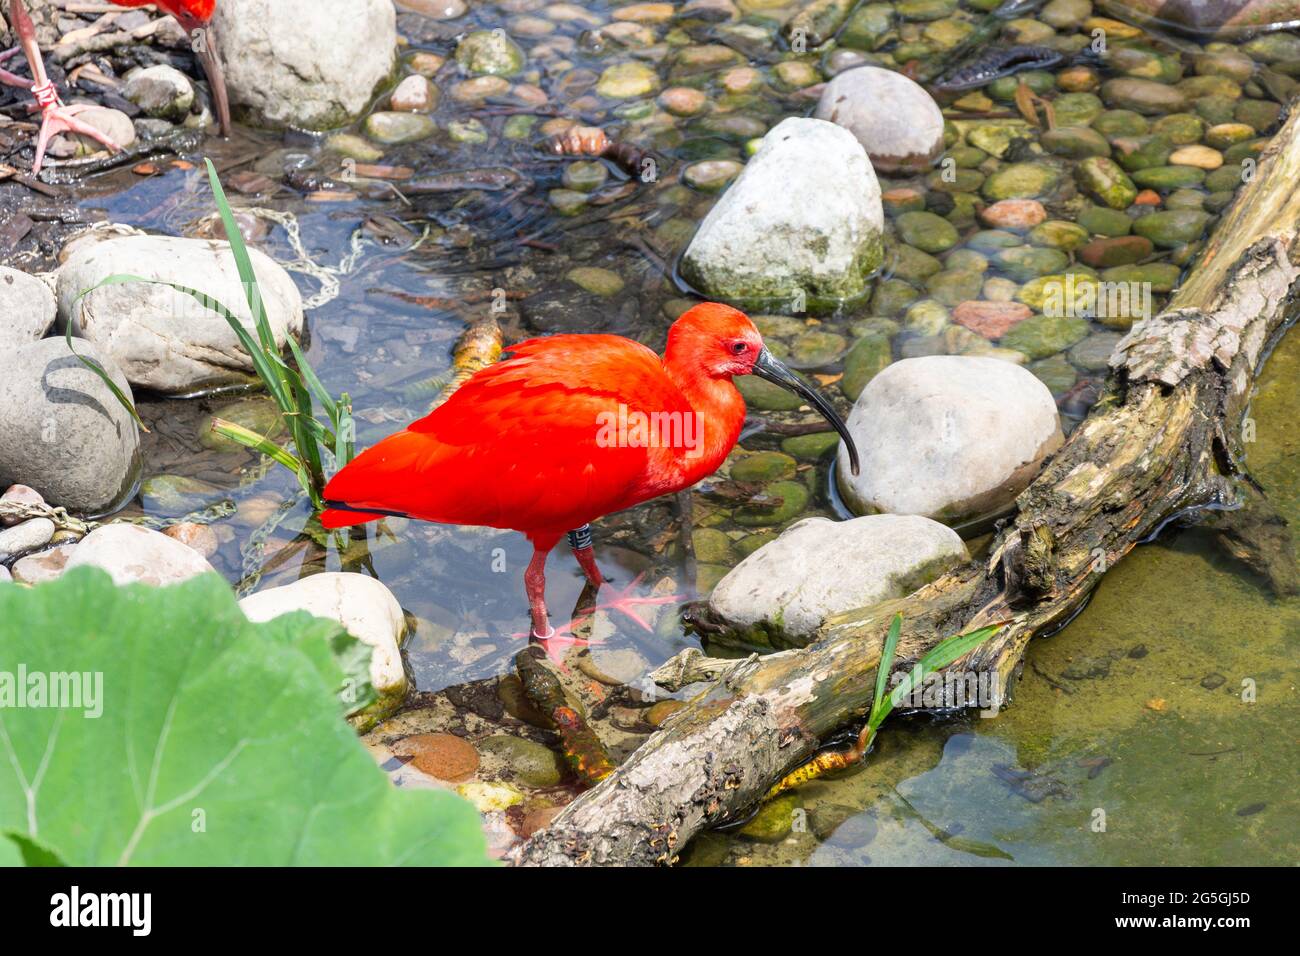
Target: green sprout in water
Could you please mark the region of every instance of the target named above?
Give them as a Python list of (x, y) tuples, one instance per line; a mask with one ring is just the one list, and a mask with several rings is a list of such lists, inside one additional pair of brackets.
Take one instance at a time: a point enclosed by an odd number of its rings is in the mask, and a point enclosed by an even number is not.
[[(331, 455), (337, 468), (348, 464), (355, 454), (355, 431), (350, 398), (346, 391), (336, 400), (325, 389), (292, 335), (286, 338), (294, 361), (292, 366), (283, 359), (274, 339), (251, 260), (212, 161), (205, 160), (212, 190), (239, 273), (256, 332), (256, 338), (224, 304), (201, 291), (177, 283), (125, 274), (114, 274), (79, 295), (79, 299), (104, 286), (143, 282), (166, 285), (193, 298), (202, 306), (224, 317), (250, 358), (257, 377), (278, 406), (292, 440), (292, 450), (238, 424), (214, 418), (212, 429), (221, 435), (271, 458), (293, 473), (318, 512), (324, 508), (325, 462)], [(67, 347), (89, 368), (101, 378), (142, 429), (146, 429), (135, 407), (98, 362), (77, 353), (72, 343), (72, 322), (66, 332)], [(325, 413), (325, 422), (316, 417), (315, 402), (319, 402)]]
[(918, 660), (911, 670), (892, 690), (886, 693), (901, 633), (903, 615), (897, 614), (892, 621), (883, 646), (877, 669), (873, 704), (864, 727), (854, 745), (846, 750), (823, 751), (785, 776), (768, 791), (765, 800), (831, 772), (858, 764), (863, 760), (883, 722), (894, 709), (907, 700), (928, 675), (938, 672), (977, 648), (997, 633), (1006, 622), (1001, 622), (947, 638), (932, 648)]

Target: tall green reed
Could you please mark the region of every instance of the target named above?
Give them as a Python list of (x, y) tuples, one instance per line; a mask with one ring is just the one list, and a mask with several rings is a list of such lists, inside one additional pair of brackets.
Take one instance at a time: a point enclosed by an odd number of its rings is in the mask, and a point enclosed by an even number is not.
[[(211, 187), (239, 273), (255, 332), (251, 332), (224, 304), (206, 293), (181, 284), (126, 274), (115, 274), (80, 294), (77, 299), (106, 286), (142, 282), (165, 285), (187, 295), (225, 319), (252, 362), (258, 380), (278, 406), (292, 442), (289, 448), (236, 423), (214, 418), (212, 431), (265, 455), (292, 472), (317, 511), (324, 509), (323, 492), (326, 481), (326, 462), (331, 458), (336, 469), (348, 464), (355, 455), (355, 429), (349, 393), (344, 392), (336, 399), (328, 393), (292, 335), (286, 337), (294, 364), (286, 363), (274, 338), (250, 256), (212, 161), (205, 160)], [(103, 380), (143, 429), (144, 424), (133, 405), (98, 362), (75, 352), (70, 321), (65, 337), (71, 351)], [(317, 401), (324, 412), (324, 422), (316, 416)]]

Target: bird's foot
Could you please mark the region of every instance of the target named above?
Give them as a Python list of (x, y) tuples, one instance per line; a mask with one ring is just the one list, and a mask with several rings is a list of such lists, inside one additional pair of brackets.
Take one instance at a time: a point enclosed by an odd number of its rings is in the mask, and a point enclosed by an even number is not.
[(78, 118), (79, 114), (91, 107), (87, 104), (65, 105), (55, 97), (52, 102), (42, 100), (40, 91), (36, 91), (38, 101), (42, 109), (42, 123), (37, 142), (36, 153), (32, 168), (32, 175), (38, 174), (42, 166), (48, 144), (53, 136), (64, 133), (71, 133), (89, 137), (104, 146), (112, 153), (122, 152), (123, 148), (101, 131)]
[(615, 587), (607, 581), (604, 586), (612, 592), (612, 599), (596, 604), (593, 610), (617, 611), (629, 618), (647, 632), (653, 632), (653, 626), (635, 609), (645, 606), (659, 606), (678, 603), (684, 596), (675, 594), (654, 596), (635, 596), (634, 591), (646, 575), (642, 573), (626, 586), (622, 588)]
[(567, 667), (564, 663), (564, 656), (571, 648), (586, 648), (604, 643), (603, 638), (579, 636), (579, 632), (590, 620), (590, 616), (579, 616), (559, 628), (551, 627), (545, 637), (534, 631), (516, 633), (510, 636), (516, 639), (526, 639), (541, 646), (547, 657), (563, 671), (567, 672)]

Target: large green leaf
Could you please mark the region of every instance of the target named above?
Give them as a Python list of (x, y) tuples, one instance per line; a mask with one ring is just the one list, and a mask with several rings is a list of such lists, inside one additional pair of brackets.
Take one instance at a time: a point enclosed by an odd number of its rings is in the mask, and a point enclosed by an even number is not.
[(458, 796), (441, 790), (400, 791), (391, 785), (341, 717), (336, 691), (357, 668), (351, 640), (331, 623), (296, 613), (259, 625), (246, 621), (224, 581), (211, 574), (169, 588), (117, 587), (99, 570), (80, 568), (35, 589), (0, 584), (0, 674), (102, 673), (102, 714), (93, 718), (82, 708), (0, 706), (0, 835), (0, 861), (65, 862), (70, 865), (302, 865), (485, 864), (485, 841), (476, 811)]

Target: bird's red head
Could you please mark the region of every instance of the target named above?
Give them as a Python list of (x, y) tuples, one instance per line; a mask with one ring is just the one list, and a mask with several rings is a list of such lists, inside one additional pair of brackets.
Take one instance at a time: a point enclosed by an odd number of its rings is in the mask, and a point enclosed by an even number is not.
[(671, 328), (668, 335), (667, 355), (687, 355), (709, 377), (727, 377), (752, 373), (764, 345), (758, 330), (744, 313), (730, 306), (711, 302), (694, 306), (682, 315)]
[(741, 311), (721, 303), (703, 303), (688, 310), (670, 327), (664, 363), (671, 368), (689, 370), (685, 374), (715, 379), (754, 374), (796, 394), (820, 412), (844, 439), (849, 452), (853, 474), (859, 474), (858, 454), (852, 438), (843, 422), (826, 400), (771, 354), (751, 320)]

